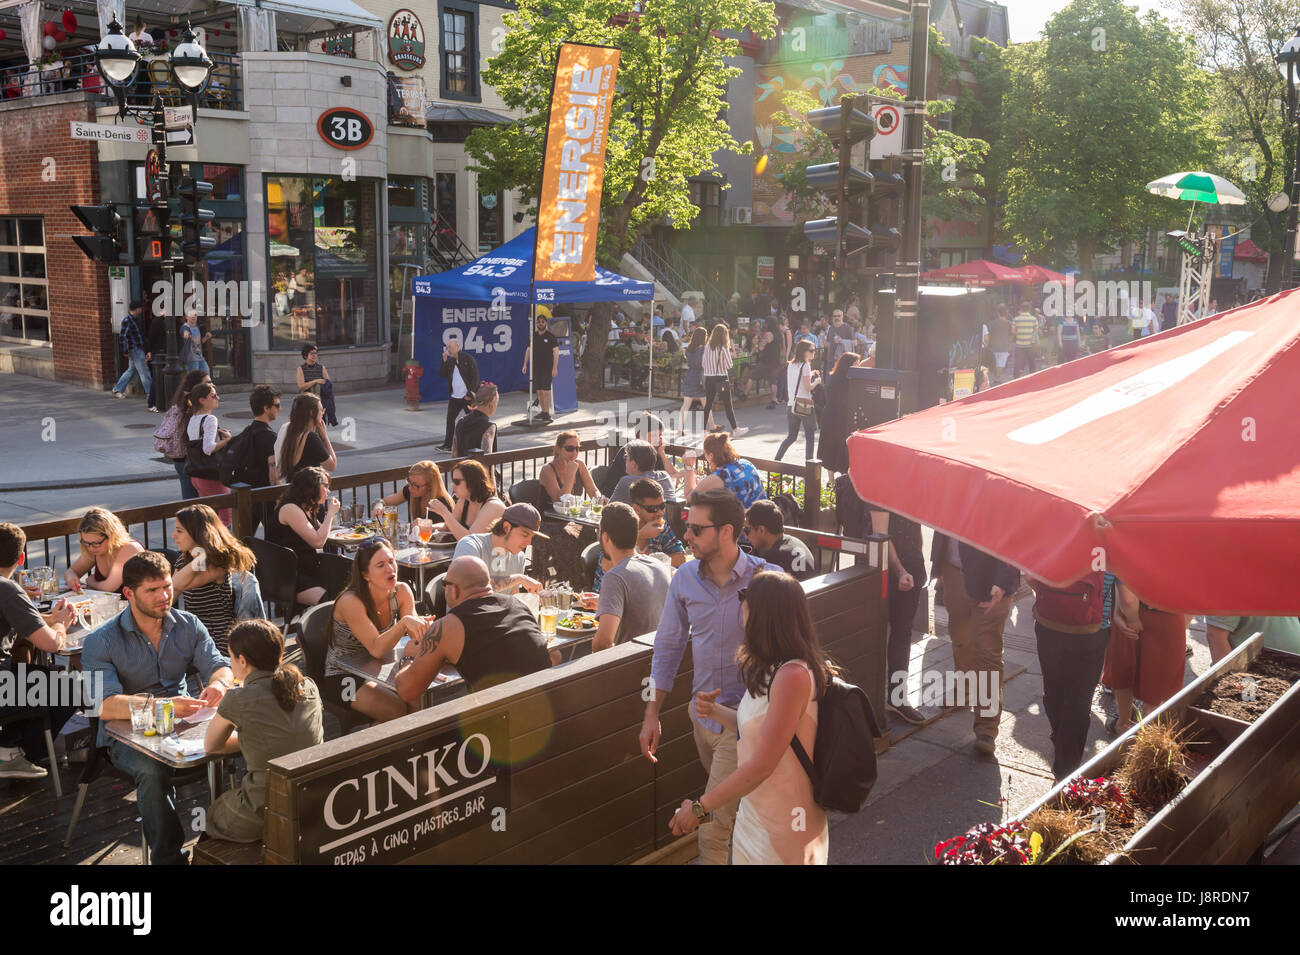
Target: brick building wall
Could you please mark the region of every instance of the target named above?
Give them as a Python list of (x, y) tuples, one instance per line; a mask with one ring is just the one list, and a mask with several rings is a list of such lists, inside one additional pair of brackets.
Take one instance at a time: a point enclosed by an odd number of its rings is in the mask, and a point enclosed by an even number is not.
[(98, 203), (100, 190), (97, 142), (72, 140), (69, 127), (72, 121), (96, 122), (92, 103), (84, 93), (71, 93), (2, 102), (0, 113), (0, 214), (43, 217), (52, 351), (56, 378), (99, 388), (111, 385), (116, 378), (107, 267), (89, 260), (68, 235), (87, 233), (68, 206)]

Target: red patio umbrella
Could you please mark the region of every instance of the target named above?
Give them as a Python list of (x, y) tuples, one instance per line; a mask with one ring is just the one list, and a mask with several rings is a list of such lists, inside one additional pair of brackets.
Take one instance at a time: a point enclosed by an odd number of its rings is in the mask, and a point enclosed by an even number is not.
[(1073, 281), (1072, 277), (1036, 264), (1027, 264), (1017, 269), (1031, 285), (1041, 285), (1051, 283), (1065, 283)]
[(853, 435), (848, 440), (853, 484), (863, 499), (938, 528), (1055, 585), (1064, 585), (1103, 563), (1154, 606), (1189, 613), (1288, 615), (1300, 613), (1300, 588), (1295, 581), (1300, 551), (1300, 419), (1295, 406), (1300, 365), (1300, 288), (1053, 368)]
[(977, 260), (966, 263), (933, 270), (922, 273), (920, 279), (928, 281), (954, 282), (980, 286), (986, 286), (1025, 284), (1026, 280), (1020, 271), (988, 260)]

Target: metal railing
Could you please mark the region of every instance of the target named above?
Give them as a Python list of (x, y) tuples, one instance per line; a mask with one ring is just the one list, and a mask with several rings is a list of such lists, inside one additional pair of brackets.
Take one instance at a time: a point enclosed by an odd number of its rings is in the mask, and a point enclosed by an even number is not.
[(432, 210), (426, 228), (426, 244), (431, 267), (441, 271), (447, 271), (471, 262), (477, 257), (447, 220), (437, 210)]
[[(253, 533), (255, 511), (263, 505), (276, 502), (285, 490), (284, 484), (257, 488), (239, 485), (226, 494), (120, 510), (115, 512), (133, 538), (149, 550), (170, 547), (174, 514), (191, 504), (205, 504), (216, 510), (233, 509), (232, 530), (240, 538)], [(454, 458), (437, 462), (450, 493), (450, 472), (461, 462), (471, 459), (481, 462), (497, 482), (497, 492), (504, 495), (512, 485), (526, 479), (536, 479), (542, 467), (554, 457), (554, 446), (534, 446), (528, 448)], [(29, 566), (68, 567), (74, 559), (80, 516), (21, 525), (27, 537), (26, 555)], [(409, 473), (409, 465), (345, 475), (331, 474), (331, 493), (367, 514), (379, 499), (401, 488)], [(822, 487), (822, 466), (815, 460), (802, 465), (748, 457), (762, 477), (765, 487), (789, 489), (798, 480), (805, 486)], [(619, 447), (602, 440), (589, 439), (582, 442), (582, 458), (589, 468), (610, 464)], [(825, 521), (820, 496), (805, 497), (801, 525), (816, 532)], [(685, 446), (664, 444), (665, 452), (679, 456), (687, 450)]]
[[(651, 273), (657, 281), (678, 299), (687, 291), (698, 291), (703, 293), (707, 303), (716, 310), (721, 308), (727, 299), (720, 289), (676, 250), (660, 246), (647, 237), (641, 236), (632, 250), (633, 257)], [(702, 320), (704, 316), (696, 316)]]
[[(112, 101), (112, 92), (98, 71), (93, 53), (81, 53), (63, 57), (53, 63), (13, 66), (0, 69), (0, 94), (6, 99), (52, 95), (77, 91), (89, 92), (103, 98), (105, 102)], [(209, 52), (214, 65), (208, 87), (198, 98), (199, 108), (233, 110), (242, 109), (241, 78), (236, 54)], [(185, 105), (188, 101), (172, 81), (164, 58), (160, 56), (141, 64), (136, 81), (126, 95), (128, 105), (145, 106), (151, 104), (156, 88), (162, 95), (164, 103), (172, 106)]]

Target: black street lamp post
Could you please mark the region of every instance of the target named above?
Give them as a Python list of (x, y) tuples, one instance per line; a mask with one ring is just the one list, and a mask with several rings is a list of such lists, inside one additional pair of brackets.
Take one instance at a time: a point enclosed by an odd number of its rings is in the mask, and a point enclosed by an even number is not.
[(1295, 260), (1297, 248), (1298, 214), (1300, 210), (1300, 26), (1297, 26), (1293, 35), (1278, 53), (1276, 61), (1286, 86), (1287, 117), (1290, 125), (1295, 127), (1295, 139), (1292, 144), (1292, 161), (1287, 192), (1290, 201), (1287, 236), (1285, 243), (1282, 282), (1284, 288), (1296, 287)]
[[(126, 104), (126, 94), (136, 80), (141, 57), (132, 41), (123, 34), (121, 23), (114, 17), (96, 50), (96, 63), (101, 75), (113, 91), (117, 101), (119, 117), (132, 116), (151, 125), (153, 145), (158, 154), (157, 189), (148, 196), (149, 204), (165, 206), (168, 201), (169, 180), (166, 159), (166, 112), (160, 89), (155, 83), (152, 103), (146, 107), (131, 107)], [(207, 85), (212, 69), (212, 62), (187, 24), (180, 44), (168, 54), (168, 63), (172, 77), (191, 104), (193, 123), (197, 125), (198, 111), (197, 97)], [(164, 405), (179, 386), (184, 370), (179, 358), (175, 316), (170, 314), (173, 295), (167, 294), (167, 352), (163, 369), (158, 356), (154, 356), (154, 374), (163, 374), (160, 403)], [(175, 265), (170, 255), (164, 255), (162, 266), (168, 290), (172, 288)]]

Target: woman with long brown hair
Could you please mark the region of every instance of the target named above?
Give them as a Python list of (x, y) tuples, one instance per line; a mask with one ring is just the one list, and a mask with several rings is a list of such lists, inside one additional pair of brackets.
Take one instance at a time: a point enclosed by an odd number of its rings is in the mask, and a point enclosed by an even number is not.
[(279, 629), (267, 619), (256, 619), (239, 622), (229, 633), (229, 654), (233, 676), (240, 685), (230, 689), (223, 697), (205, 732), (205, 748), (208, 753), (243, 753), (247, 769), (240, 787), (223, 793), (212, 805), (207, 818), (206, 834), (213, 838), (244, 843), (260, 842), (264, 829), (269, 761), (323, 742), (322, 704), (319, 689), (293, 665), (283, 663), (284, 639)]
[(186, 372), (172, 399), (169, 407), (154, 434), (154, 449), (171, 460), (179, 480), (183, 500), (195, 499), (200, 496), (186, 472), (187, 444), (183, 422), (183, 406), (187, 395), (199, 384), (210, 380), (208, 373), (198, 370)]
[(358, 549), (347, 585), (334, 602), (323, 690), (327, 697), (379, 721), (395, 719), (407, 713), (407, 704), (394, 692), (372, 680), (354, 688), (356, 679), (338, 665), (340, 657), (368, 656), (384, 659), (405, 635), (416, 645), (431, 621), (416, 615), (414, 597), (408, 585), (398, 580), (396, 559), (390, 544), (381, 538)]
[(826, 813), (813, 799), (812, 783), (790, 744), (796, 736), (810, 758), (814, 758), (819, 703), (835, 671), (819, 646), (802, 585), (786, 573), (767, 571), (756, 574), (741, 595), (744, 640), (737, 653), (738, 674), (747, 690), (736, 710), (715, 703), (720, 690), (697, 693), (694, 702), (696, 719), (713, 718), (739, 735), (736, 770), (696, 802), (685, 800), (669, 826), (676, 835), (686, 835), (698, 827), (697, 805), (702, 815), (740, 799), (732, 836), (732, 864), (826, 864), (829, 838)]
[(226, 654), (228, 632), (235, 620), (235, 598), (232, 574), (252, 571), (256, 563), (253, 553), (239, 541), (219, 519), (216, 512), (206, 505), (199, 504), (182, 508), (175, 516), (172, 537), (180, 554), (173, 571), (173, 588), (175, 593), (184, 595), (182, 609), (195, 615), (204, 624), (221, 654)]
[(747, 429), (738, 428), (732, 403), (730, 383), (730, 372), (733, 362), (730, 350), (730, 335), (728, 327), (720, 322), (714, 326), (708, 345), (703, 354), (702, 364), (706, 394), (705, 417), (709, 419), (716, 398), (721, 395), (724, 410), (731, 426), (733, 435), (738, 436), (746, 433)]
[(65, 582), (70, 590), (81, 591), (85, 575), (84, 586), (92, 590), (108, 592), (120, 591), (122, 584), (122, 568), (128, 559), (144, 550), (142, 545), (130, 537), (129, 532), (115, 514), (103, 508), (93, 507), (86, 512), (79, 525), (80, 553), (65, 573)]
[(298, 394), (291, 405), (290, 418), (279, 437), (276, 452), (277, 471), (283, 481), (289, 482), (298, 470), (309, 467), (320, 467), (331, 473), (337, 466), (337, 458), (327, 433), (324, 410), (320, 398), (313, 394)]
[(440, 500), (433, 501), (429, 509), (444, 522), (445, 528), (458, 541), (469, 534), (486, 533), (504, 514), (506, 505), (496, 493), (496, 487), (491, 475), (481, 463), (473, 460), (466, 460), (456, 465), (451, 472), (452, 491), (454, 500), (450, 507)]
[(444, 484), (441, 471), (435, 461), (421, 460), (412, 466), (408, 474), (408, 480), (402, 489), (384, 497), (374, 505), (373, 514), (379, 518), (385, 505), (394, 506), (406, 501), (409, 505), (409, 520), (413, 521), (427, 517), (435, 501), (441, 502), (448, 509), (452, 508), (453, 501)]
[(849, 406), (849, 369), (861, 361), (861, 356), (853, 352), (847, 352), (839, 357), (829, 375), (825, 385), (825, 402), (823, 418), (821, 424), (821, 437), (818, 452), (824, 468), (830, 472), (830, 479), (834, 481), (835, 475), (849, 472), (849, 458), (847, 450), (847, 441), (852, 425)]
[(330, 496), (330, 476), (319, 467), (299, 469), (276, 504), (274, 512), (265, 525), (266, 539), (294, 551), (297, 557), (296, 595), (299, 603), (313, 606), (325, 597), (325, 588), (318, 571), (318, 552), (326, 543), (335, 516), (341, 506), (339, 498)]

